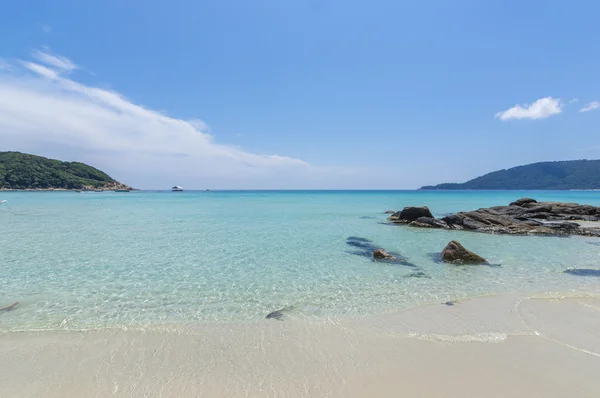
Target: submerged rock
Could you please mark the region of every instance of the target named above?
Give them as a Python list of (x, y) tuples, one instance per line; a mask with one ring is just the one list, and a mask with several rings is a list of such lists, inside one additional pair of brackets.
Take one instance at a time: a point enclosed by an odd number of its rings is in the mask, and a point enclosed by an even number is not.
[(265, 319), (275, 319), (281, 321), (285, 320), (284, 319), (285, 313), (290, 311), (294, 308), (293, 306), (289, 306), (272, 312), (266, 315)]
[(377, 249), (373, 251), (373, 258), (376, 260), (396, 260), (396, 257), (388, 253), (382, 249)]
[(383, 213), (385, 214), (392, 214), (397, 213), (393, 210), (388, 210)]
[(429, 279), (432, 278), (423, 271), (416, 271), (408, 274), (404, 275), (405, 278), (425, 278)]
[(587, 269), (578, 268), (574, 269), (569, 269), (562, 272), (572, 275), (580, 276), (593, 277), (600, 277), (600, 269)]
[(486, 259), (468, 250), (461, 244), (457, 241), (453, 240), (444, 248), (441, 255), (443, 261), (447, 263), (460, 264), (478, 264), (489, 263)]
[(14, 310), (15, 308), (19, 303), (18, 301), (10, 305), (3, 307), (0, 308), (0, 312), (6, 312)]

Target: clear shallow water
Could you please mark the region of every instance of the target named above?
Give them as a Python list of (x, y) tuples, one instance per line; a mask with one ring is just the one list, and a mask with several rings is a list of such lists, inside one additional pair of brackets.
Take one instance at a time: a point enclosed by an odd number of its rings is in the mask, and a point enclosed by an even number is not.
[[(499, 236), (456, 231), (423, 230), (385, 224), (384, 210), (397, 210), (408, 205), (428, 205), (435, 215), (508, 203), (524, 195), (541, 200), (570, 201), (600, 206), (600, 192), (371, 192), (297, 192), (192, 192), (82, 193), (60, 192), (36, 193), (0, 192), (0, 198), (9, 201), (0, 207), (0, 307), (20, 300), (18, 310), (0, 313), (0, 330), (118, 327), (134, 327), (170, 323), (244, 321), (261, 319), (271, 311), (292, 305), (307, 316), (352, 316), (379, 313), (475, 295), (509, 292), (600, 292), (600, 278), (563, 274), (565, 268), (600, 268), (600, 239), (577, 237), (570, 238)], [(435, 262), (435, 256), (454, 238), (501, 267), (456, 267)], [(352, 253), (359, 249), (346, 244), (349, 236), (371, 239), (373, 245), (403, 255), (410, 265), (382, 264)], [(410, 277), (417, 271), (426, 274), (425, 278)]]

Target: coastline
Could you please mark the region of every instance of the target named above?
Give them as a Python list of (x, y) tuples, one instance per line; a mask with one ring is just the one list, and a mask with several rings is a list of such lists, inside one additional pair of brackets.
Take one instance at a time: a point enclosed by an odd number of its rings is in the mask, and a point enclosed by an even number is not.
[(108, 188), (104, 188), (90, 189), (78, 189), (56, 188), (51, 188), (37, 189), (39, 188), (23, 189), (0, 188), (0, 192), (104, 192), (129, 191), (140, 191), (139, 189), (129, 188), (113, 188), (115, 187)]
[(386, 315), (336, 320), (315, 320), (291, 317), (282, 322), (273, 320), (243, 323), (192, 325), (141, 330), (118, 329), (83, 331), (7, 332), (0, 333), (0, 351), (4, 359), (0, 365), (0, 395), (17, 397), (29, 395), (51, 397), (78, 396), (122, 397), (153, 396), (251, 396), (307, 396), (360, 397), (369, 395), (447, 397), (472, 396), (502, 397), (509, 396), (580, 397), (600, 395), (600, 382), (594, 373), (600, 364), (600, 316), (600, 294), (522, 296), (516, 293), (459, 300), (453, 305), (429, 305)]

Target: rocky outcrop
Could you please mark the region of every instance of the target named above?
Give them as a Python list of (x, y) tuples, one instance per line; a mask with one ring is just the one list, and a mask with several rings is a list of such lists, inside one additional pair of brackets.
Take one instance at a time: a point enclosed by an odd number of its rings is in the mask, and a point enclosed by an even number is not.
[(393, 210), (388, 210), (383, 213), (385, 214), (392, 214), (397, 213)]
[(434, 218), (428, 207), (424, 206), (422, 207), (406, 207), (401, 211), (394, 213), (387, 219), (393, 222), (400, 223), (409, 223), (418, 219), (422, 217), (429, 218)]
[(109, 182), (101, 186), (86, 186), (82, 189), (84, 190), (95, 191), (125, 191), (125, 190), (129, 191), (134, 190), (134, 188), (118, 182)]
[[(506, 206), (499, 206), (466, 212), (461, 212), (436, 219), (431, 216), (413, 217), (420, 212), (431, 214), (428, 208), (407, 208), (390, 216), (388, 220), (394, 223), (404, 223), (414, 227), (429, 228), (438, 228), (475, 231), (479, 232), (503, 234), (553, 235), (564, 236), (571, 235), (600, 236), (600, 207), (573, 203), (551, 202), (539, 202), (530, 198), (522, 198)], [(401, 213), (409, 209), (404, 215)]]
[(457, 241), (453, 240), (444, 248), (441, 255), (443, 261), (447, 263), (458, 264), (483, 264), (488, 263), (486, 259), (468, 250), (461, 244)]
[(417, 219), (409, 223), (410, 226), (424, 228), (442, 228), (446, 227), (446, 224), (432, 217), (420, 217)]
[(373, 251), (373, 258), (376, 260), (388, 260), (388, 261), (392, 260), (396, 260), (396, 257), (388, 253), (382, 249), (377, 249)]

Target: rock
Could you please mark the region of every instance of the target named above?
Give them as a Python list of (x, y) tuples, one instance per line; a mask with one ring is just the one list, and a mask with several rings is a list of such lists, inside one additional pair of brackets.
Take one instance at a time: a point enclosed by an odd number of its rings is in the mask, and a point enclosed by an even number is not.
[(446, 228), (447, 226), (443, 221), (435, 219), (436, 218), (430, 217), (419, 217), (418, 219), (409, 223), (409, 226), (423, 228)]
[(525, 205), (534, 203), (538, 203), (535, 199), (529, 198), (521, 198), (509, 204), (509, 206), (519, 206), (521, 207)]
[[(572, 203), (550, 202), (538, 202), (534, 199), (528, 198), (523, 198), (513, 202), (508, 206), (496, 206), (448, 215), (440, 219), (434, 218), (427, 207), (407, 207), (402, 210), (391, 215), (388, 220), (393, 223), (407, 224), (412, 227), (454, 229), (499, 234), (565, 236), (576, 235), (600, 237), (600, 207)], [(580, 224), (572, 221), (586, 221)]]
[(275, 319), (283, 322), (285, 313), (290, 311), (294, 308), (291, 305), (290, 307), (286, 307), (279, 310), (274, 311), (268, 314), (265, 318), (268, 319)]
[(393, 210), (388, 210), (383, 214), (392, 214), (397, 213)]
[(376, 260), (396, 260), (396, 257), (388, 253), (382, 249), (377, 249), (373, 251), (373, 258)]
[(15, 308), (19, 303), (18, 301), (10, 305), (3, 307), (0, 308), (0, 312), (6, 312), (14, 310)]
[(442, 252), (442, 259), (444, 262), (456, 264), (478, 264), (487, 263), (487, 260), (480, 256), (468, 250), (457, 241), (453, 241), (449, 242)]
[(387, 219), (394, 222), (405, 223), (409, 223), (416, 220), (421, 217), (434, 218), (428, 207), (424, 206), (422, 207), (405, 207), (402, 211), (394, 213)]

